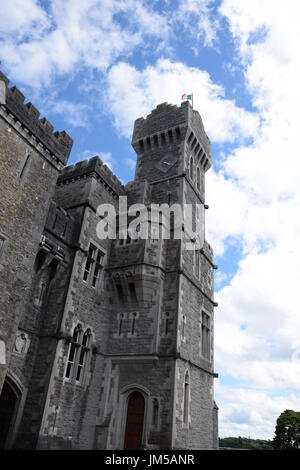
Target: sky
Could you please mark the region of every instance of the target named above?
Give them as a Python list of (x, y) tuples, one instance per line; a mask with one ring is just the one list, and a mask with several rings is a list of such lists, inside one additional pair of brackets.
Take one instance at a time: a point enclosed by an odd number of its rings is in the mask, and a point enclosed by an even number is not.
[(210, 205), (206, 215), (206, 238), (213, 247), (219, 269), (215, 276), (215, 299), (219, 305), (215, 310), (215, 370), (220, 374), (215, 383), (215, 398), (219, 408), (220, 436), (243, 436), (257, 438), (273, 438), (277, 416), (286, 409), (300, 410), (300, 316), (297, 296), (300, 291), (300, 158), (298, 149), (300, 114), (300, 34), (299, 21), (300, 5), (298, 0), (117, 0), (0, 0), (0, 51), (1, 69), (23, 92), (54, 125), (57, 130), (67, 130), (75, 140), (69, 164), (99, 154), (124, 184), (133, 179), (136, 157), (130, 143), (134, 120), (149, 113), (158, 103), (165, 102), (180, 105), (182, 93), (194, 93), (194, 109), (199, 111), (212, 144), (213, 167), (206, 175), (206, 203)]

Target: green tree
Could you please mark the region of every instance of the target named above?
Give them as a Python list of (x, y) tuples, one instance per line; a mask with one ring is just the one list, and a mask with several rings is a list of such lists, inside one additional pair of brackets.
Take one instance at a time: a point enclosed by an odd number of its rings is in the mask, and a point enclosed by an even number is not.
[(292, 410), (286, 410), (278, 417), (275, 432), (275, 436), (273, 441), (273, 445), (274, 449), (282, 450), (285, 449), (300, 449), (300, 413)]

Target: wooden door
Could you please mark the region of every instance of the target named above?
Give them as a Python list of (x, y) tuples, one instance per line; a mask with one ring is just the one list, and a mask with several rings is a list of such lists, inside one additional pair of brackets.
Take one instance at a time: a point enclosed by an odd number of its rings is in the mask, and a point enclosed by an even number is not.
[(142, 394), (138, 392), (133, 392), (129, 397), (126, 423), (125, 436), (124, 449), (129, 450), (133, 450), (140, 449), (142, 444), (143, 431), (144, 417), (145, 403), (144, 398)]

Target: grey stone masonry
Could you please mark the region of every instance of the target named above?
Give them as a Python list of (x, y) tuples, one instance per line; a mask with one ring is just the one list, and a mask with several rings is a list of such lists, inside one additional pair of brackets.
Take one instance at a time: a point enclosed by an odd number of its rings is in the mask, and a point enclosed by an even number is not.
[[(205, 203), (205, 174), (211, 165), (210, 142), (205, 132), (200, 115), (186, 101), (179, 107), (164, 103), (159, 105), (146, 117), (135, 120), (132, 143), (137, 155), (135, 179), (124, 186), (98, 156), (64, 168), (73, 140), (65, 133), (53, 133), (53, 126), (45, 119), (39, 120), (39, 113), (31, 103), (24, 104), (24, 96), (16, 87), (8, 88), (8, 78), (0, 73), (0, 82), (5, 83), (5, 104), (0, 105), (0, 242), (0, 298), (1, 340), (5, 347), (5, 363), (1, 364), (1, 382), (15, 394), (16, 402), (2, 447), (21, 449), (212, 449), (218, 447), (218, 410), (213, 397), (214, 365), (214, 324), (213, 251), (206, 239), (198, 252), (186, 249), (192, 238), (186, 227), (182, 226), (183, 239), (163, 239), (159, 235), (164, 218), (157, 222), (154, 232), (146, 239), (133, 240), (129, 236), (99, 239), (97, 228), (100, 220), (97, 210), (101, 204), (112, 204), (117, 215), (118, 235), (128, 230), (119, 212), (120, 196), (127, 196), (128, 204), (144, 204), (150, 212), (151, 204), (189, 204), (203, 208)], [(204, 236), (204, 219), (200, 229)]]

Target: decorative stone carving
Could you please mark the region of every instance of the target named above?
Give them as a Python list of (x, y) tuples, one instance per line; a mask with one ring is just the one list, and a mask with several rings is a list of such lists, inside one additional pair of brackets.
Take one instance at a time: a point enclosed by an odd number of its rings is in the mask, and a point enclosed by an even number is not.
[(26, 333), (22, 331), (17, 331), (15, 342), (13, 349), (13, 353), (24, 357), (26, 354), (28, 350), (30, 343), (29, 335)]

